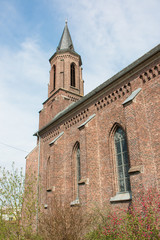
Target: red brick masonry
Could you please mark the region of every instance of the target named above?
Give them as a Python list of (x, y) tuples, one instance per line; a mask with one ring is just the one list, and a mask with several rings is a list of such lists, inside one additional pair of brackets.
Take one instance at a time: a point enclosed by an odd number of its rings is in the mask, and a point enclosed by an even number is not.
[[(26, 173), (29, 173), (30, 167), (37, 175), (38, 167), (38, 159), (40, 159), (40, 189), (39, 204), (50, 206), (51, 198), (55, 195), (63, 201), (68, 202), (72, 205), (79, 203), (88, 207), (96, 203), (102, 206), (106, 202), (110, 203), (114, 206), (127, 205), (134, 197), (143, 186), (145, 188), (155, 186), (159, 192), (160, 186), (160, 44), (142, 57), (114, 76), (87, 95), (83, 97), (83, 84), (80, 58), (70, 51), (53, 55), (51, 62), (50, 82), (48, 89), (48, 98), (45, 102), (39, 116), (39, 130), (36, 134), (38, 139), (37, 147), (26, 157)], [(127, 139), (130, 168), (129, 170), (131, 186), (131, 192), (123, 193), (119, 194), (117, 166), (115, 153), (114, 138), (114, 133), (119, 126), (125, 131)], [(81, 180), (77, 183), (77, 164), (75, 150), (76, 143), (79, 143), (80, 151)], [(70, 87), (70, 64), (75, 62), (76, 70), (76, 87)], [(56, 65), (56, 86), (53, 90), (53, 65)], [(40, 158), (39, 157), (39, 145), (40, 147)]]

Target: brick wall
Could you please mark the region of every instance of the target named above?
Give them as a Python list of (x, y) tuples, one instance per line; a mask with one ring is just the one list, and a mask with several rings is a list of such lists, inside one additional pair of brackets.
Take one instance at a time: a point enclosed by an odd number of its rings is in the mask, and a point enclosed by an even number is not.
[[(117, 166), (116, 161), (114, 141), (114, 134), (118, 126), (122, 127), (126, 134), (128, 144), (128, 148), (130, 168), (129, 172), (130, 176), (132, 195), (134, 198), (140, 189), (153, 186), (159, 189), (160, 185), (159, 161), (160, 157), (160, 129), (159, 125), (160, 115), (160, 100), (159, 96), (160, 88), (160, 58), (156, 56), (146, 60), (135, 67), (129, 72), (125, 73), (100, 91), (95, 93), (95, 95), (89, 98), (82, 104), (77, 105), (75, 109), (65, 114), (63, 117), (44, 129), (39, 133), (41, 137), (40, 160), (40, 180), (41, 184), (40, 203), (50, 205), (50, 201), (53, 196), (56, 196), (62, 200), (70, 203), (74, 201), (76, 197), (77, 186), (76, 177), (76, 163), (74, 151), (75, 142), (79, 142), (81, 155), (81, 180), (78, 185), (80, 203), (85, 206), (90, 207), (96, 204), (102, 205), (106, 203), (110, 203), (110, 199), (116, 195), (118, 191)], [(60, 89), (56, 96), (58, 100), (54, 101), (53, 109), (48, 104), (52, 97), (44, 104), (44, 108), (40, 115), (40, 127), (44, 126), (50, 120), (60, 111), (67, 106), (62, 94), (69, 94)], [(47, 162), (50, 158), (50, 169), (49, 174), (51, 191), (47, 191)], [(112, 202), (113, 207), (123, 206), (127, 207), (130, 201), (122, 201)], [(141, 88), (137, 95), (131, 100), (123, 104), (126, 99), (138, 88)], [(79, 126), (84, 123), (94, 114), (96, 115), (82, 127)], [(57, 138), (61, 132), (65, 132), (58, 138)], [(54, 144), (49, 144), (54, 140)]]

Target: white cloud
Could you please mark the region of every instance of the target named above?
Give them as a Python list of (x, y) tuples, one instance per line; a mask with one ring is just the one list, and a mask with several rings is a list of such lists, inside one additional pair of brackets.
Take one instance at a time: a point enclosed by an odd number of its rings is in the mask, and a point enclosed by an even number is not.
[(8, 147), (2, 144), (1, 143), (5, 143), (12, 146), (30, 152), (36, 143), (36, 139), (32, 135), (38, 128), (38, 112), (41, 108), (41, 104), (47, 95), (47, 87), (49, 76), (48, 72), (49, 70), (49, 66), (46, 54), (40, 50), (37, 40), (26, 39), (20, 46), (19, 50), (16, 51), (5, 47), (0, 49), (1, 54), (0, 57), (0, 106), (1, 110), (0, 123), (0, 129), (1, 135), (0, 144), (0, 158), (1, 166), (11, 166), (12, 161), (15, 161), (17, 166), (24, 166), (26, 153)]
[[(81, 54), (84, 68), (84, 75), (86, 87), (86, 92), (90, 91), (92, 87), (95, 87), (132, 62), (155, 46), (159, 43), (160, 35), (159, 28), (160, 16), (159, 12), (160, 4), (159, 0), (102, 0), (79, 0), (75, 1), (73, 0), (67, 1), (59, 0), (59, 6), (65, 17), (68, 16), (68, 23), (74, 45), (76, 44), (77, 51)], [(55, 3), (55, 0), (51, 2)], [(93, 85), (93, 79), (95, 80)]]
[[(58, 24), (68, 18), (68, 23), (74, 46), (77, 52), (81, 55), (83, 63), (83, 74), (85, 82), (85, 93), (87, 93), (100, 84), (158, 44), (160, 37), (159, 27), (160, 17), (159, 11), (160, 5), (160, 0), (75, 0), (71, 0), (67, 1), (63, 0), (43, 0), (41, 5), (27, 5), (28, 9), (24, 9), (21, 4), (14, 0), (12, 2), (1, 0), (0, 33), (1, 33), (0, 42), (0, 109), (1, 109), (0, 122), (1, 142), (29, 151), (31, 151), (35, 144), (35, 138), (31, 135), (38, 129), (38, 112), (42, 107), (41, 103), (47, 98), (47, 85), (49, 81), (49, 73), (50, 67), (48, 62), (49, 54), (40, 48), (40, 43), (44, 46), (52, 46), (53, 39), (45, 39), (50, 35), (45, 36), (46, 29), (41, 29), (42, 26), (46, 26), (56, 39), (57, 46), (61, 36), (54, 35), (59, 31), (61, 35), (64, 29), (60, 29)], [(0, 164), (10, 166), (13, 159), (19, 166), (24, 166), (26, 153), (18, 151), (0, 144)], [(46, 19), (44, 13), (52, 14), (48, 22), (44, 25)], [(42, 8), (46, 8), (43, 13)], [(30, 11), (31, 7), (33, 12)]]

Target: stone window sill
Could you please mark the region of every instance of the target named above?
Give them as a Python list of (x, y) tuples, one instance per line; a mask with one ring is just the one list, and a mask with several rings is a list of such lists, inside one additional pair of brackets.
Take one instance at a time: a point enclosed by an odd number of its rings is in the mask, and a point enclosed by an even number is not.
[(70, 88), (74, 89), (78, 91), (79, 89), (75, 87), (70, 85)]
[(83, 178), (85, 179), (81, 179), (78, 183), (79, 185), (88, 184), (89, 184), (89, 178)]
[(46, 191), (49, 192), (55, 191), (55, 186), (54, 186), (47, 188)]
[(143, 165), (139, 165), (137, 166), (133, 166), (129, 169), (128, 173), (130, 174), (139, 173), (143, 173), (144, 172), (143, 167)]
[(46, 203), (44, 206), (44, 209), (47, 209), (48, 207), (48, 205)]
[(125, 192), (123, 193), (117, 193), (116, 196), (112, 197), (111, 196), (110, 202), (117, 202), (131, 200), (132, 199), (132, 195), (131, 192)]
[(80, 204), (80, 203), (79, 199), (77, 199), (75, 200), (70, 203), (70, 206), (79, 206)]

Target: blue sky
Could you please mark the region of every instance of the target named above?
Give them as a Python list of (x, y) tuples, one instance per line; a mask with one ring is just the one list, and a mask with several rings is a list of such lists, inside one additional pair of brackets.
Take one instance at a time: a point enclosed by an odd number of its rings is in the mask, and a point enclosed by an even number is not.
[(65, 24), (65, 19), (68, 19), (68, 24), (75, 50), (81, 55), (83, 64), (83, 78), (85, 82), (85, 94), (92, 90), (100, 84), (157, 45), (160, 39), (160, 13), (159, 15), (160, 4), (160, 0), (53, 0), (0, 0), (0, 107), (1, 111), (0, 118), (0, 166), (9, 168), (14, 160), (16, 166), (25, 168), (25, 156), (36, 146), (36, 139), (33, 134), (38, 128), (38, 113), (47, 97), (47, 85), (49, 81), (49, 74), (50, 66), (48, 60), (56, 50)]

